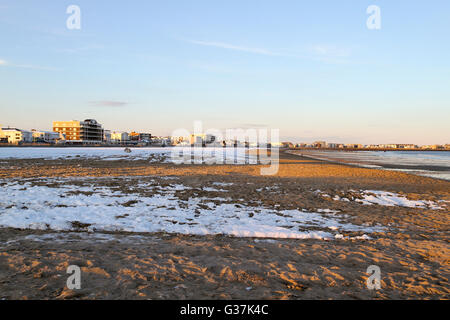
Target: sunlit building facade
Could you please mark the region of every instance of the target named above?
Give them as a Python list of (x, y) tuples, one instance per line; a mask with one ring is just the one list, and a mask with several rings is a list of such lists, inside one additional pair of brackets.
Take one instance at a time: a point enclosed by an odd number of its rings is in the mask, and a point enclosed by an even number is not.
[(0, 139), (10, 144), (16, 144), (16, 145), (24, 143), (29, 143), (33, 142), (33, 136), (31, 131), (24, 130), (15, 128), (11, 128), (7, 127), (9, 128), (0, 128)]
[(75, 120), (69, 121), (53, 121), (53, 131), (64, 134), (67, 142), (75, 143), (90, 144), (95, 144), (103, 142), (104, 136), (104, 131), (101, 124), (95, 120), (91, 119), (86, 119), (88, 120), (80, 121)]

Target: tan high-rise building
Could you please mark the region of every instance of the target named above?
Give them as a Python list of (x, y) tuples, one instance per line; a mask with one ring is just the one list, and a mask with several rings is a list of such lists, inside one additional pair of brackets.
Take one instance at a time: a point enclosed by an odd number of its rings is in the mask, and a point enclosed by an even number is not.
[(101, 124), (99, 124), (96, 120), (88, 119), (84, 121), (79, 121), (75, 120), (71, 121), (53, 121), (53, 131), (61, 133), (66, 137), (66, 141), (76, 143), (100, 143), (103, 141), (104, 131)]

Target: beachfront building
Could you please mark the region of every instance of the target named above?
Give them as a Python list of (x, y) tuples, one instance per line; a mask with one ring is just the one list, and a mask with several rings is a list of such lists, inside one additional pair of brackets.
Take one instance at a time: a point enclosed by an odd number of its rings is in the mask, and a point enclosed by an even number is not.
[(129, 133), (129, 140), (132, 141), (139, 141), (139, 133), (132, 131), (134, 132)]
[(111, 143), (111, 131), (109, 130), (104, 130), (103, 138), (104, 142), (108, 144)]
[(206, 135), (202, 134), (191, 134), (190, 137), (190, 144), (193, 145), (202, 145), (204, 140), (206, 139)]
[(300, 143), (296, 144), (296, 147), (299, 148), (312, 148), (313, 146), (312, 144), (304, 143)]
[(317, 141), (313, 143), (313, 146), (316, 148), (326, 148), (327, 144), (325, 141)]
[(98, 144), (103, 142), (104, 131), (100, 123), (93, 119), (89, 119), (82, 121), (75, 120), (69, 121), (53, 121), (53, 131), (64, 134), (68, 143), (91, 144)]
[(360, 149), (364, 148), (364, 146), (360, 144), (345, 144), (345, 148), (352, 149)]
[(130, 141), (134, 141), (142, 143), (150, 143), (152, 137), (150, 133), (145, 133), (131, 132), (129, 135), (129, 139)]
[(151, 137), (152, 137), (150, 133), (139, 133), (139, 141), (141, 142), (150, 143), (151, 141)]
[(33, 136), (31, 131), (24, 130), (16, 128), (11, 128), (7, 127), (9, 128), (0, 128), (0, 138), (1, 140), (10, 144), (14, 144), (16, 145), (24, 143), (29, 143), (33, 142)]
[(444, 146), (440, 145), (425, 145), (421, 147), (421, 149), (436, 150), (444, 150), (445, 148)]
[[(190, 137), (188, 136), (172, 136), (170, 137), (171, 145), (176, 146), (189, 146), (190, 144)], [(152, 136), (152, 144), (154, 140), (155, 141)]]
[(153, 136), (151, 137), (151, 141), (150, 143), (155, 146), (161, 146), (163, 147), (175, 145), (173, 138), (175, 137), (168, 136), (164, 137), (158, 136)]
[(397, 149), (398, 145), (396, 144), (381, 144), (378, 146), (382, 149)]
[(398, 147), (400, 149), (418, 149), (418, 146), (413, 144), (399, 144)]
[(327, 148), (339, 148), (339, 144), (337, 143), (327, 143)]
[(129, 134), (126, 132), (117, 132), (115, 131), (111, 133), (111, 142), (114, 143), (120, 144), (125, 143), (129, 141)]
[(65, 136), (61, 132), (41, 131), (33, 129), (32, 132), (32, 136), (33, 142), (42, 143), (46, 143), (55, 144), (58, 142), (63, 141), (65, 140)]
[(210, 145), (216, 142), (216, 138), (214, 135), (210, 134), (191, 134), (189, 138), (189, 141), (191, 145)]
[(295, 148), (295, 145), (291, 142), (281, 142), (283, 148)]

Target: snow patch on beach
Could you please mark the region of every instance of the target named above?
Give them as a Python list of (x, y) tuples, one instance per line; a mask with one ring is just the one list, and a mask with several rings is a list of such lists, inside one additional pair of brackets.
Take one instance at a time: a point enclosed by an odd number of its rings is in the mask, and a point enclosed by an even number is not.
[(211, 183), (216, 186), (226, 187), (227, 186), (233, 186), (233, 183), (216, 182), (215, 182)]
[(218, 189), (210, 187), (203, 187), (202, 190), (208, 192), (228, 192), (228, 190), (220, 189)]
[(111, 161), (118, 160), (146, 160), (151, 157), (153, 161), (163, 160), (170, 156), (170, 148), (131, 148), (132, 152), (130, 153), (125, 153), (123, 148), (108, 148), (96, 147), (86, 148), (80, 147), (68, 148), (16, 148), (12, 147), (10, 148), (0, 148), (0, 159), (43, 159), (47, 160), (94, 159)]
[[(277, 210), (234, 203), (228, 198), (191, 197), (187, 200), (182, 200), (176, 197), (176, 193), (190, 188), (180, 184), (174, 184), (164, 187), (164, 192), (147, 196), (137, 193), (125, 193), (103, 186), (90, 185), (80, 186), (73, 185), (73, 180), (59, 179), (47, 179), (47, 183), (60, 183), (55, 187), (36, 185), (29, 181), (25, 182), (0, 181), (3, 185), (0, 195), (0, 226), (24, 229), (91, 232), (100, 231), (116, 231), (152, 233), (162, 232), (201, 235), (220, 234), (241, 237), (307, 239), (335, 239), (337, 234), (347, 231), (364, 233), (383, 232), (384, 228), (379, 226), (361, 226), (343, 222), (345, 216), (333, 210), (323, 209), (318, 212), (311, 212), (296, 210)], [(149, 188), (142, 183), (141, 187)]]
[(365, 205), (369, 205), (376, 204), (386, 206), (398, 206), (412, 208), (427, 208), (435, 210), (441, 210), (445, 208), (438, 206), (435, 202), (428, 200), (411, 200), (405, 197), (395, 193), (383, 191), (371, 190), (367, 190), (362, 192), (363, 199), (356, 199), (355, 201), (359, 202)]
[[(359, 196), (357, 197), (349, 196), (350, 198), (337, 195), (332, 196), (320, 190), (317, 190), (313, 192), (325, 198), (330, 198), (335, 201), (343, 201), (348, 202), (352, 201), (360, 203), (364, 205), (372, 205), (391, 206), (391, 207), (395, 206), (411, 208), (417, 208), (437, 210), (443, 210), (445, 209), (436, 202), (429, 200), (411, 200), (404, 196), (391, 192), (375, 190), (362, 190), (358, 191), (352, 190), (348, 190), (353, 193), (357, 193)], [(443, 201), (438, 201), (441, 203)]]
[(41, 147), (37, 148), (33, 147), (28, 148), (18, 147), (10, 147), (6, 148), (0, 148), (0, 159), (4, 160), (19, 159), (69, 160), (96, 160), (109, 161), (128, 160), (132, 161), (139, 160), (145, 160), (154, 163), (170, 163), (179, 161), (181, 157), (185, 163), (191, 163), (192, 159), (196, 163), (223, 163), (234, 164), (235, 160), (239, 164), (244, 164), (246, 159), (252, 163), (256, 163), (256, 157), (252, 155), (247, 154), (248, 149), (242, 148), (206, 148), (172, 147), (160, 148), (152, 147), (130, 148), (131, 153), (125, 153), (123, 147), (71, 147), (51, 148)]

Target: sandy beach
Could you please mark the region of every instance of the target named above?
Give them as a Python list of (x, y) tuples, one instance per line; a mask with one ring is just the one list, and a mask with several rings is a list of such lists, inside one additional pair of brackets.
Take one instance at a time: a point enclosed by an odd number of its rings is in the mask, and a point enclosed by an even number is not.
[[(178, 217), (172, 221), (174, 226), (166, 229), (185, 232), (147, 232), (125, 215), (117, 214), (111, 222), (99, 222), (73, 221), (70, 229), (64, 229), (48, 220), (45, 228), (6, 226), (0, 229), (0, 299), (412, 299), (450, 299), (450, 258), (449, 231), (450, 182), (398, 172), (348, 166), (282, 153), (278, 175), (260, 176), (261, 165), (181, 165), (143, 160), (121, 160), (113, 161), (78, 159), (67, 160), (25, 159), (2, 160), (0, 164), (0, 183), (3, 189), (18, 195), (36, 189), (54, 192), (69, 184), (74, 187), (65, 193), (82, 196), (89, 200), (97, 190), (120, 193), (124, 210), (139, 210), (139, 202), (153, 207), (142, 199), (164, 198), (166, 190), (172, 190), (163, 205), (165, 210), (180, 210), (172, 203), (185, 204), (192, 199), (207, 199), (196, 203), (198, 222), (194, 217), (190, 224)], [(244, 214), (236, 216), (223, 216), (223, 227), (214, 225), (198, 226), (207, 219), (204, 212), (231, 207)], [(26, 215), (29, 204), (22, 203), (17, 198), (5, 199), (1, 205), (0, 221), (8, 222), (11, 206)], [(66, 289), (67, 268), (70, 264), (82, 267), (82, 290)], [(369, 290), (366, 285), (367, 267), (377, 265), (381, 270), (381, 290)], [(256, 221), (253, 234), (246, 229), (244, 222)], [(109, 226), (116, 220), (123, 230), (111, 230)], [(75, 204), (66, 203), (59, 210), (67, 210)], [(152, 225), (167, 226), (160, 220), (154, 220)], [(309, 220), (296, 223), (301, 217)], [(206, 230), (205, 234), (199, 234), (198, 230)], [(64, 198), (67, 194), (54, 193)], [(109, 207), (97, 207), (105, 211)], [(25, 218), (22, 226), (28, 226)]]

